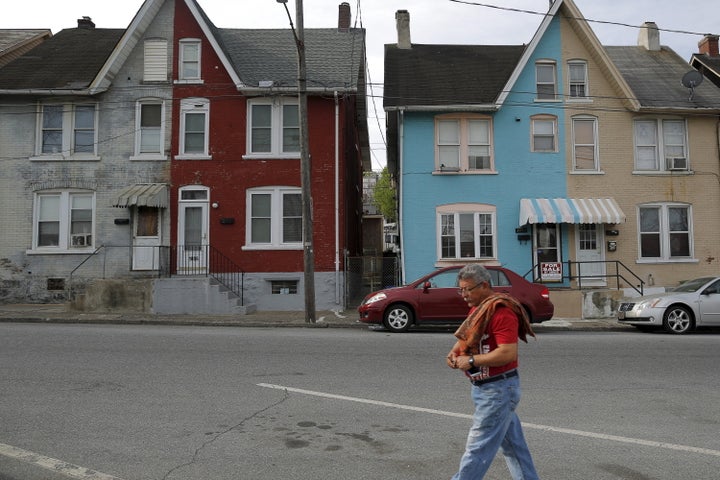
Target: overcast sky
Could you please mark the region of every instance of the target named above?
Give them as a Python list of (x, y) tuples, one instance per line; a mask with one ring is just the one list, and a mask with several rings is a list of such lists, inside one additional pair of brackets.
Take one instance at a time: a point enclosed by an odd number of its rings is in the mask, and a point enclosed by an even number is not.
[[(493, 0), (458, 2), (447, 0), (346, 0), (351, 6), (353, 26), (363, 26), (367, 30), (368, 60), (373, 95), (382, 97), (383, 63), (383, 45), (397, 41), (394, 15), (397, 10), (404, 9), (410, 12), (411, 39), (413, 43), (458, 44), (520, 44), (529, 43), (542, 20), (541, 15), (509, 9), (545, 13), (549, 6), (549, 0)], [(688, 61), (703, 33), (719, 33), (718, 0), (574, 0), (586, 20), (611, 23), (590, 23), (603, 45), (633, 45), (637, 43), (638, 28), (644, 21), (654, 21), (661, 30), (660, 41)], [(75, 27), (77, 18), (90, 16), (98, 28), (126, 28), (141, 5), (143, 0), (110, 1), (106, 0), (29, 0), (4, 6), (0, 22), (0, 28), (50, 28), (54, 34), (63, 29)], [(288, 28), (289, 24), (285, 9), (275, 0), (198, 0), (201, 6), (216, 26), (231, 28)], [(343, 0), (304, 0), (304, 23), (306, 28), (329, 28), (337, 25), (338, 6)], [(385, 160), (385, 150), (380, 129), (385, 123), (380, 99), (377, 103), (377, 117), (371, 107), (369, 122), (374, 169), (381, 169)], [(289, 0), (288, 7), (295, 20), (295, 1)], [(675, 33), (669, 30), (695, 33)]]

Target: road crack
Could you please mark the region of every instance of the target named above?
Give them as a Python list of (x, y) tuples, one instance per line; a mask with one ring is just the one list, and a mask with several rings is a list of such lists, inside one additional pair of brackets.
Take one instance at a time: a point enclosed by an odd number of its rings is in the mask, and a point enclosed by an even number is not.
[(289, 397), (289, 392), (285, 389), (283, 398), (272, 404), (255, 412), (251, 415), (243, 419), (239, 422), (219, 432), (217, 432), (210, 438), (204, 442), (197, 448), (195, 450), (192, 457), (189, 461), (174, 467), (167, 472), (162, 478), (162, 480), (166, 480), (174, 473), (179, 470), (194, 464), (201, 453), (204, 449), (226, 434), (242, 426), (247, 422), (264, 413), (284, 403)]

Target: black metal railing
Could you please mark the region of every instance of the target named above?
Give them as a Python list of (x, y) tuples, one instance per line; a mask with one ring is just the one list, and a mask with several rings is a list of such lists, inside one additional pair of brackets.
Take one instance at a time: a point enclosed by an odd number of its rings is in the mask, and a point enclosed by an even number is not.
[(228, 289), (240, 298), (241, 305), (244, 305), (244, 271), (232, 260), (216, 248), (210, 245), (179, 245), (168, 247), (170, 252), (168, 264), (170, 272), (174, 271), (178, 275), (202, 275), (209, 276)]
[[(618, 290), (626, 285), (633, 289), (641, 295), (643, 295), (645, 281), (643, 280), (619, 260), (591, 261), (578, 261), (569, 260), (560, 263), (565, 265), (562, 270), (562, 280), (575, 281), (578, 289), (583, 289), (583, 281), (587, 282), (601, 278), (604, 279), (614, 279), (615, 286)], [(532, 282), (545, 283), (539, 273), (541, 269), (539, 264), (535, 264), (531, 270), (525, 273), (524, 277), (528, 279), (528, 275), (532, 275)], [(602, 274), (588, 268), (583, 272), (583, 266), (587, 267), (592, 264), (605, 264), (606, 267), (610, 266), (614, 266), (614, 273), (607, 273), (607, 268), (603, 269), (606, 273)]]
[[(97, 256), (100, 251), (106, 252), (118, 248), (130, 251), (134, 248), (143, 249), (146, 254), (149, 248), (153, 252), (146, 256), (151, 259), (151, 265), (144, 269), (133, 269), (132, 265), (127, 265), (127, 271), (136, 271), (140, 273), (155, 275), (159, 277), (170, 277), (174, 275), (199, 275), (211, 277), (239, 297), (242, 306), (244, 303), (244, 272), (235, 262), (211, 245), (142, 246), (117, 245), (111, 246), (102, 245), (86, 256), (76, 267), (71, 270), (69, 277), (71, 299), (74, 299), (73, 276), (84, 266), (89, 269), (88, 262)], [(95, 265), (95, 276), (106, 277), (106, 259), (103, 257), (101, 266)], [(102, 275), (96, 272), (101, 269)]]

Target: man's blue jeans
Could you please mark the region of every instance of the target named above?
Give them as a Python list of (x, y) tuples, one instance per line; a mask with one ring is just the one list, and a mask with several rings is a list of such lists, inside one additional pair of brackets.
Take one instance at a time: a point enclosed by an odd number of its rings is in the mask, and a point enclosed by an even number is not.
[(520, 399), (521, 393), (518, 376), (476, 386), (472, 385), (472, 397), (475, 407), (472, 426), (468, 436), (465, 453), (461, 459), (459, 472), (453, 476), (451, 480), (481, 480), (489, 468), (498, 450), (502, 451), (513, 480), (535, 480), (539, 478), (536, 471), (522, 431), (521, 423), (515, 411)]

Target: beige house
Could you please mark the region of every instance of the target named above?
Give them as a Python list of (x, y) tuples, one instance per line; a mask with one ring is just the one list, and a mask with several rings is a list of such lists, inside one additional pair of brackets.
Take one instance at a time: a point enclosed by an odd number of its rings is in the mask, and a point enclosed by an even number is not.
[(668, 47), (661, 45), (658, 27), (653, 23), (645, 23), (639, 30), (637, 45), (603, 47), (572, 1), (566, 1), (560, 10), (562, 45), (562, 67), (558, 66), (559, 78), (564, 82), (565, 136), (568, 196), (575, 198), (613, 198), (625, 215), (626, 221), (615, 226), (579, 224), (571, 232), (569, 245), (576, 255), (591, 260), (594, 251), (599, 263), (583, 266), (583, 286), (616, 287), (619, 273), (620, 293), (628, 296), (639, 295), (634, 287), (644, 291), (673, 286), (682, 280), (720, 273), (720, 162), (718, 151), (720, 143), (720, 89), (709, 81), (698, 82), (698, 72)]

